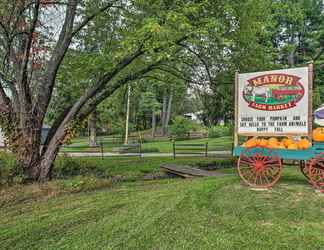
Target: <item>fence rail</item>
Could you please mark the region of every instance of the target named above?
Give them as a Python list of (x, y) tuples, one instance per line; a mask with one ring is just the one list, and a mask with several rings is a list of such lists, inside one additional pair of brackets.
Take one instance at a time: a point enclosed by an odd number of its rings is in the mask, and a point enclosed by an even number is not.
[(204, 155), (206, 158), (208, 155), (208, 143), (200, 144), (191, 144), (193, 143), (183, 144), (185, 143), (177, 144), (174, 140), (173, 142), (173, 158), (175, 159), (177, 154), (199, 154)]

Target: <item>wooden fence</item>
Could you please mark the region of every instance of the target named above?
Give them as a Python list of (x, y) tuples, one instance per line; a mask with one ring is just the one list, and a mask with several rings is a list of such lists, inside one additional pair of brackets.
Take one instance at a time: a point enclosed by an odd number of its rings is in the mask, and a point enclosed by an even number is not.
[(208, 155), (208, 143), (200, 144), (183, 144), (185, 143), (177, 144), (174, 140), (173, 142), (173, 158), (175, 159), (177, 154), (195, 154), (204, 155), (206, 158)]

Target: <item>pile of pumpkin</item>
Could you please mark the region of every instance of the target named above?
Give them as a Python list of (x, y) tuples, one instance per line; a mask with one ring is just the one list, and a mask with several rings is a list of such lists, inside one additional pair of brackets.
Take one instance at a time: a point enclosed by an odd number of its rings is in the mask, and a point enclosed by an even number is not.
[(301, 139), (297, 141), (292, 139), (293, 138), (285, 138), (281, 140), (278, 139), (274, 137), (272, 137), (268, 139), (262, 138), (254, 138), (250, 139), (241, 146), (249, 148), (254, 147), (264, 147), (276, 149), (281, 149), (300, 150), (304, 150), (309, 148), (312, 146), (311, 142), (307, 139)]
[[(264, 147), (278, 149), (304, 150), (309, 148), (313, 145), (312, 144), (308, 139), (305, 139), (295, 140), (291, 138), (285, 138), (281, 140), (275, 137), (272, 137), (268, 139), (255, 137), (251, 139), (250, 139), (241, 145), (244, 147), (250, 148), (253, 147)], [(324, 142), (324, 127), (320, 127), (313, 130), (313, 140), (317, 142)]]
[(313, 130), (313, 140), (319, 142), (324, 142), (324, 128), (320, 127), (319, 127)]

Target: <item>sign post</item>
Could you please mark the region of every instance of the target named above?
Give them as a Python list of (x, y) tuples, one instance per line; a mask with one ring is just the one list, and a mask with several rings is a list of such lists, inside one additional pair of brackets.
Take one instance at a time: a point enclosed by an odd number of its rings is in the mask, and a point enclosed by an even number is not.
[(314, 73), (314, 69), (313, 62), (311, 62), (308, 66), (308, 86), (309, 90), (308, 103), (309, 110), (308, 111), (308, 122), (309, 128), (308, 135), (311, 140), (312, 138), (312, 132), (313, 116), (312, 118), (313, 113), (312, 108), (313, 104), (312, 100), (313, 92), (313, 85)]
[(234, 98), (235, 107), (234, 122), (234, 147), (238, 146), (239, 142), (238, 129), (238, 79), (239, 73), (240, 72), (236, 71), (235, 76), (235, 84), (234, 89), (235, 93)]

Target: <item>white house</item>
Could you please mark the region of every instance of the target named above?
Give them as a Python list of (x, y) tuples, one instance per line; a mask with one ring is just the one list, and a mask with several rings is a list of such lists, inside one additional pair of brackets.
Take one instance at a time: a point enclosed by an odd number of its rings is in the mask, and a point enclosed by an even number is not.
[(194, 121), (198, 123), (202, 123), (202, 121), (201, 121), (199, 116), (202, 114), (202, 111), (197, 111), (199, 112), (192, 113), (188, 113), (184, 114), (184, 117), (190, 120)]

